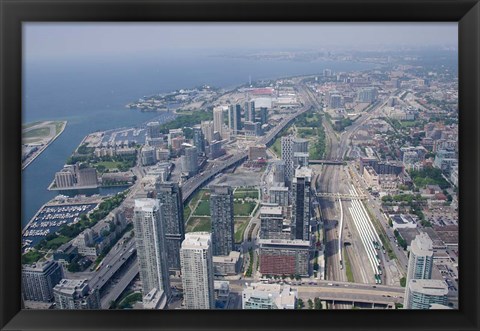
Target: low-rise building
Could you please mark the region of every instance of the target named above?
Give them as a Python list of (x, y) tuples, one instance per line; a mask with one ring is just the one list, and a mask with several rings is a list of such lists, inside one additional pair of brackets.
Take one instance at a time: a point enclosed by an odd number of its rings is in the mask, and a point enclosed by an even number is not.
[(242, 293), (242, 309), (295, 309), (295, 306), (297, 298), (297, 291), (292, 289), (289, 285), (285, 285), (256, 283), (251, 283), (250, 285), (246, 284), (247, 286)]
[(395, 230), (399, 229), (412, 228), (416, 228), (417, 224), (411, 215), (403, 214), (396, 214), (392, 215), (388, 215), (392, 221), (393, 229)]
[(310, 257), (310, 242), (301, 240), (269, 239), (259, 239), (260, 249), (260, 272), (265, 275), (293, 275), (308, 276), (310, 273), (310, 267), (309, 263)]
[(91, 289), (88, 284), (86, 279), (75, 280), (71, 279), (63, 279), (54, 287), (53, 291), (56, 305), (56, 309), (99, 309), (101, 308), (99, 292), (95, 289)]
[(219, 280), (214, 280), (214, 287), (215, 299), (218, 300), (228, 300), (229, 294), (230, 296), (230, 286), (229, 281)]
[(258, 145), (254, 146), (250, 146), (248, 152), (248, 159), (251, 161), (255, 161), (259, 159), (267, 159), (266, 146), (264, 145)]
[(241, 256), (240, 252), (236, 251), (231, 251), (228, 256), (213, 256), (213, 260), (214, 274), (217, 276), (235, 275), (239, 272), (241, 265)]
[(166, 296), (164, 291), (153, 288), (147, 295), (143, 296), (142, 302), (143, 304), (143, 308), (146, 309), (166, 309), (167, 305), (167, 296)]

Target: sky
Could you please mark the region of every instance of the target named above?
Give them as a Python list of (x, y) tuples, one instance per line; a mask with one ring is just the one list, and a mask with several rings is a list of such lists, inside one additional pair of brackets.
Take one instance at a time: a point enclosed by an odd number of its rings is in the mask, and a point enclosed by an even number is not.
[(109, 56), (119, 54), (143, 53), (148, 54), (192, 51), (251, 50), (294, 49), (319, 49), (331, 46), (356, 49), (369, 47), (384, 46), (453, 46), (457, 45), (458, 23), (283, 23), (36, 23), (30, 22), (23, 25), (23, 46), (26, 59), (40, 59), (45, 58)]

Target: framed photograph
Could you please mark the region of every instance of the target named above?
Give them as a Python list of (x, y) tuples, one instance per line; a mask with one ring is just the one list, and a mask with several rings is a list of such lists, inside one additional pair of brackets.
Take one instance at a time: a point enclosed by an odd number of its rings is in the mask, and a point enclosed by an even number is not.
[(480, 6), (477, 1), (243, 1), (45, 1), (25, 2), (0, 0), (2, 11), (1, 47), (0, 248), (0, 326), (2, 330), (60, 330), (329, 329), (479, 330), (479, 276), (480, 68)]

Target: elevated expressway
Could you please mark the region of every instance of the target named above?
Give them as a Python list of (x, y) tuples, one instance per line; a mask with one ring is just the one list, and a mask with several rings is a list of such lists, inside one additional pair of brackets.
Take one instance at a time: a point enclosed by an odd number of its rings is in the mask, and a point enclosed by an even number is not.
[[(193, 193), (224, 170), (236, 165), (241, 164), (248, 156), (246, 151), (243, 151), (226, 160), (221, 163), (217, 163), (214, 167), (187, 180), (182, 186), (183, 203), (189, 200)], [(271, 145), (279, 133), (297, 117), (314, 107), (310, 103), (306, 103), (299, 111), (286, 117), (274, 128), (266, 134), (263, 138), (258, 141), (259, 144), (264, 144), (267, 146)]]

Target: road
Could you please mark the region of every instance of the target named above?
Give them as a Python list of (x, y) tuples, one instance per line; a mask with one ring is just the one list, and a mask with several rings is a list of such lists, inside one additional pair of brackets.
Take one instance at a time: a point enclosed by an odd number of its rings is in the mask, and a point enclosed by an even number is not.
[[(226, 160), (221, 162), (217, 162), (212, 168), (190, 178), (185, 182), (183, 183), (182, 188), (183, 202), (187, 201), (194, 192), (208, 181), (214, 178), (218, 174), (236, 164), (243, 162), (248, 156), (246, 151), (238, 153)], [(279, 124), (278, 124), (257, 142), (260, 144), (264, 144), (268, 146), (273, 142), (278, 134), (297, 117), (311, 109), (311, 103), (307, 103), (295, 113), (288, 116), (281, 120)]]
[(136, 260), (128, 266), (127, 269), (117, 281), (115, 285), (108, 290), (102, 297), (101, 302), (102, 309), (108, 309), (111, 302), (117, 300), (121, 294), (138, 274), (139, 272), (138, 261)]
[(104, 259), (101, 267), (99, 271), (95, 273), (89, 282), (90, 287), (99, 289), (100, 290), (122, 266), (133, 254), (136, 254), (135, 240), (132, 239), (125, 244), (115, 245), (110, 251)]

